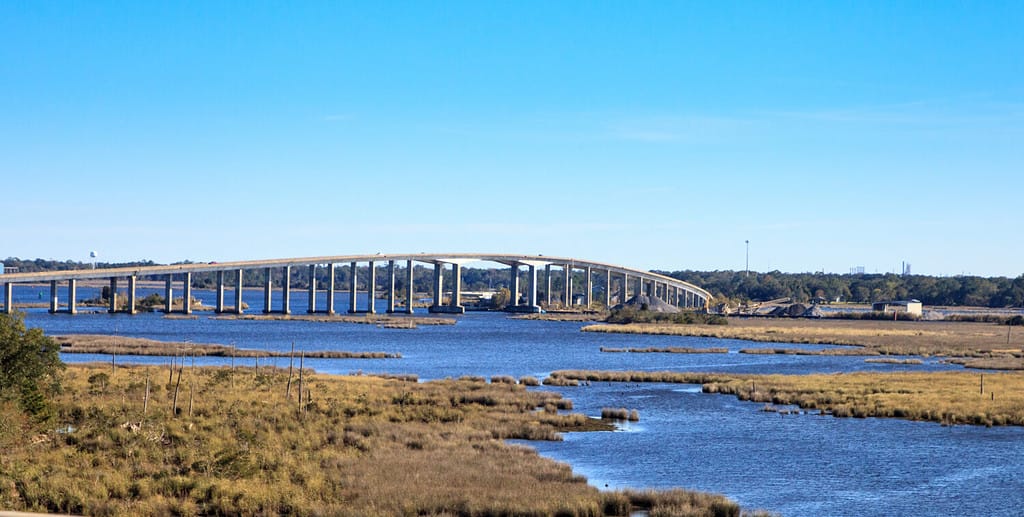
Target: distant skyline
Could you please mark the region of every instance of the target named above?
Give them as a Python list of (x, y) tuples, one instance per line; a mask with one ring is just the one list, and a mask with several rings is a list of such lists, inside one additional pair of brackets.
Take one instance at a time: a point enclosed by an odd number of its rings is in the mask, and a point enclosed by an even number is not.
[(102, 2), (0, 2), (0, 189), (5, 222), (0, 227), (0, 260), (8, 256), (87, 261), (94, 250), (100, 261), (215, 261), (360, 253), (495, 252), (573, 256), (645, 269), (744, 270), (747, 239), (752, 271), (896, 272), (908, 261), (914, 274), (1008, 276), (1024, 275), (1021, 198), (1024, 183), (1024, 2), (617, 2), (146, 3)]

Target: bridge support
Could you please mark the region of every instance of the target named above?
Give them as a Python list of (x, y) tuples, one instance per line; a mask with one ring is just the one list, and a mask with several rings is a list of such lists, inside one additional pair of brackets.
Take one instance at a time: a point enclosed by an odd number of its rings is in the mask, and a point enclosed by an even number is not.
[(67, 311), (70, 314), (77, 314), (76, 299), (76, 279), (73, 278), (68, 280), (67, 296), (68, 300)]
[(308, 303), (307, 313), (311, 314), (316, 312), (316, 264), (309, 264)]
[(117, 291), (118, 281), (116, 277), (111, 277), (109, 280), (109, 298), (108, 300), (109, 304), (108, 313), (114, 314), (113, 313), (117, 312), (116, 295)]
[(606, 310), (611, 308), (612, 275), (611, 269), (606, 270), (605, 287), (605, 308)]
[(376, 278), (376, 270), (374, 261), (369, 261), (368, 268), (369, 272), (368, 285), (367, 289), (368, 291), (368, 308), (367, 312), (371, 314), (376, 313), (375, 306)]
[(518, 308), (519, 304), (520, 291), (519, 276), (519, 263), (512, 263), (510, 267), (510, 298), (508, 306), (508, 309), (514, 311)]
[(547, 264), (545, 267), (545, 306), (550, 306), (552, 298), (552, 282), (551, 265)]
[(14, 301), (13, 296), (13, 283), (4, 283), (4, 308), (3, 312), (6, 314), (12, 314), (13, 312)]
[(191, 297), (191, 272), (187, 272), (183, 274), (183, 313), (187, 315), (192, 314)]
[(165, 280), (165, 297), (165, 308), (164, 310), (165, 314), (170, 314), (173, 310), (173, 274), (168, 274)]
[(272, 268), (264, 268), (264, 303), (263, 314), (269, 314), (272, 309), (272, 292), (273, 288), (272, 275)]
[(134, 274), (128, 277), (128, 303), (127, 312), (133, 315), (137, 313), (136, 306), (136, 292), (137, 278)]
[(406, 314), (413, 314), (414, 310), (414, 296), (415, 292), (414, 281), (414, 266), (412, 260), (407, 260), (407, 285)]
[(291, 266), (285, 266), (283, 270), (282, 287), (282, 313), (288, 316), (291, 312), (290, 307), (290, 283)]
[(387, 305), (386, 313), (391, 314), (395, 312), (396, 304), (396, 279), (395, 260), (389, 260), (387, 269), (388, 273), (388, 282)]
[(243, 296), (244, 270), (238, 268), (235, 290), (235, 304), (234, 313), (238, 315), (243, 314)]
[(528, 298), (528, 311), (532, 313), (540, 313), (541, 309), (538, 304), (538, 299), (537, 270), (535, 265), (531, 264), (528, 267), (528, 287), (529, 291)]
[(567, 308), (572, 307), (572, 294), (573, 290), (572, 285), (572, 266), (566, 263), (563, 267), (564, 278), (563, 293), (563, 306)]
[(58, 311), (58, 300), (57, 287), (58, 285), (56, 280), (51, 280), (50, 285), (50, 306), (49, 311), (52, 315)]
[(335, 287), (336, 267), (334, 263), (329, 263), (328, 268), (327, 302), (327, 306), (326, 311), (328, 315), (335, 315)]
[(224, 271), (218, 271), (216, 277), (216, 299), (215, 312), (219, 314), (224, 311), (224, 297), (225, 293), (224, 278)]
[(349, 291), (350, 299), (349, 313), (355, 313), (358, 311), (357, 302), (357, 262), (351, 262), (350, 267), (350, 287)]

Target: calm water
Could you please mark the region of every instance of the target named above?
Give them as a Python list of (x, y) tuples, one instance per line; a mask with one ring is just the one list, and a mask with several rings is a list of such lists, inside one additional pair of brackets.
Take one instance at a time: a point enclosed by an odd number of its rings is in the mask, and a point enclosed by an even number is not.
[[(556, 389), (575, 402), (575, 411), (596, 415), (607, 406), (639, 409), (642, 421), (622, 426), (619, 432), (566, 434), (564, 442), (528, 442), (545, 455), (570, 464), (598, 487), (684, 487), (722, 493), (751, 508), (762, 508), (788, 515), (1021, 515), (1024, 510), (1024, 428), (944, 427), (934, 424), (881, 419), (849, 419), (759, 412), (761, 404), (740, 402), (731, 396), (700, 394), (698, 386), (649, 384), (636, 385), (597, 383), (585, 387)], [(770, 347), (776, 344), (666, 336), (640, 336), (582, 333), (578, 323), (511, 320), (501, 314), (466, 314), (453, 326), (422, 327), (415, 330), (384, 329), (369, 325), (266, 321), (215, 320), (200, 312), (198, 320), (164, 319), (161, 315), (47, 314), (43, 308), (28, 311), (26, 322), (50, 333), (103, 333), (156, 339), (235, 344), (241, 347), (271, 350), (304, 349), (400, 352), (402, 360), (308, 360), (318, 371), (333, 373), (366, 372), (414, 373), (425, 379), (470, 375), (533, 375), (541, 378), (554, 369), (593, 369), (800, 373), (869, 370), (929, 370), (953, 368), (930, 360), (919, 366), (871, 364), (853, 357), (752, 355), (734, 353), (740, 348)], [(730, 354), (636, 354), (599, 352), (600, 347), (654, 346), (729, 347)], [(245, 291), (250, 314), (262, 310), (262, 291)], [(14, 294), (19, 302), (38, 302), (37, 291), (20, 286)], [(292, 311), (306, 311), (306, 292), (296, 292), (292, 295)], [(67, 355), (65, 361), (110, 360), (109, 356)], [(336, 297), (336, 311), (347, 311), (347, 294)], [(163, 362), (160, 358), (122, 357), (118, 361)], [(206, 304), (213, 304), (213, 292), (195, 291)], [(79, 288), (79, 298), (95, 296), (96, 289)], [(197, 358), (197, 363), (218, 364), (223, 360)], [(49, 289), (39, 289), (45, 302)], [(139, 290), (140, 297), (157, 290)]]

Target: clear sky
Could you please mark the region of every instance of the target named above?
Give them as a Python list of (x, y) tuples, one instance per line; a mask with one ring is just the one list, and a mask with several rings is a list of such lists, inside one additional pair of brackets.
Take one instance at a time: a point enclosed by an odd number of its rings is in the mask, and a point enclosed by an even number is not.
[(104, 260), (204, 261), (386, 252), (496, 252), (563, 255), (653, 269), (744, 269), (746, 239), (753, 270), (891, 272), (909, 261), (914, 273), (1018, 276), (1024, 272), (1024, 1), (589, 2), (56, 2), (11, 0), (0, 3), (0, 256), (85, 260), (92, 249)]

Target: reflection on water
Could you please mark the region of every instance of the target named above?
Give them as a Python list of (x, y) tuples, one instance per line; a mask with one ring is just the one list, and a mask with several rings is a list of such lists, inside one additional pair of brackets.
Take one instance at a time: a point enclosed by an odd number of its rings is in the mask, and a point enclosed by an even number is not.
[[(741, 402), (731, 396), (702, 394), (697, 386), (682, 385), (594, 383), (588, 387), (554, 388), (574, 401), (576, 411), (599, 416), (601, 407), (624, 407), (640, 411), (641, 421), (624, 425), (621, 432), (568, 434), (563, 442), (529, 443), (543, 454), (569, 463), (598, 487), (684, 487), (722, 493), (748, 507), (768, 509), (790, 515), (1019, 515), (1024, 505), (1024, 428), (943, 427), (936, 424), (882, 419), (841, 419), (811, 415), (787, 415), (759, 412), (761, 404)], [(402, 360), (306, 360), (311, 367), (326, 373), (373, 372), (416, 373), (423, 379), (478, 375), (544, 376), (555, 369), (663, 370), (774, 373), (928, 370), (953, 368), (929, 359), (924, 365), (873, 364), (856, 357), (735, 354), (739, 348), (772, 347), (778, 344), (670, 336), (647, 336), (581, 333), (579, 323), (512, 320), (501, 314), (468, 314), (459, 318), (457, 325), (424, 327), (414, 330), (385, 329), (370, 325), (284, 321), (215, 320), (202, 313), (194, 320), (166, 319), (161, 315), (47, 314), (45, 309), (31, 309), (25, 321), (52, 334), (101, 333), (166, 340), (235, 344), (239, 347), (285, 351), (294, 343), (297, 349), (400, 352)], [(729, 347), (730, 354), (666, 354), (600, 353), (600, 347), (649, 347)], [(244, 291), (250, 314), (262, 311), (262, 290)], [(110, 360), (109, 356), (64, 355), (65, 361)], [(162, 358), (120, 357), (119, 362), (161, 363)], [(294, 313), (305, 312), (305, 296), (292, 296)], [(19, 301), (35, 301), (28, 287), (15, 290)], [(230, 359), (197, 358), (197, 364), (223, 364)], [(214, 303), (212, 291), (195, 291), (206, 304)], [(337, 296), (336, 311), (347, 311), (347, 296)], [(91, 298), (99, 289), (79, 288), (79, 298)], [(821, 348), (809, 345), (785, 345), (789, 347)]]

